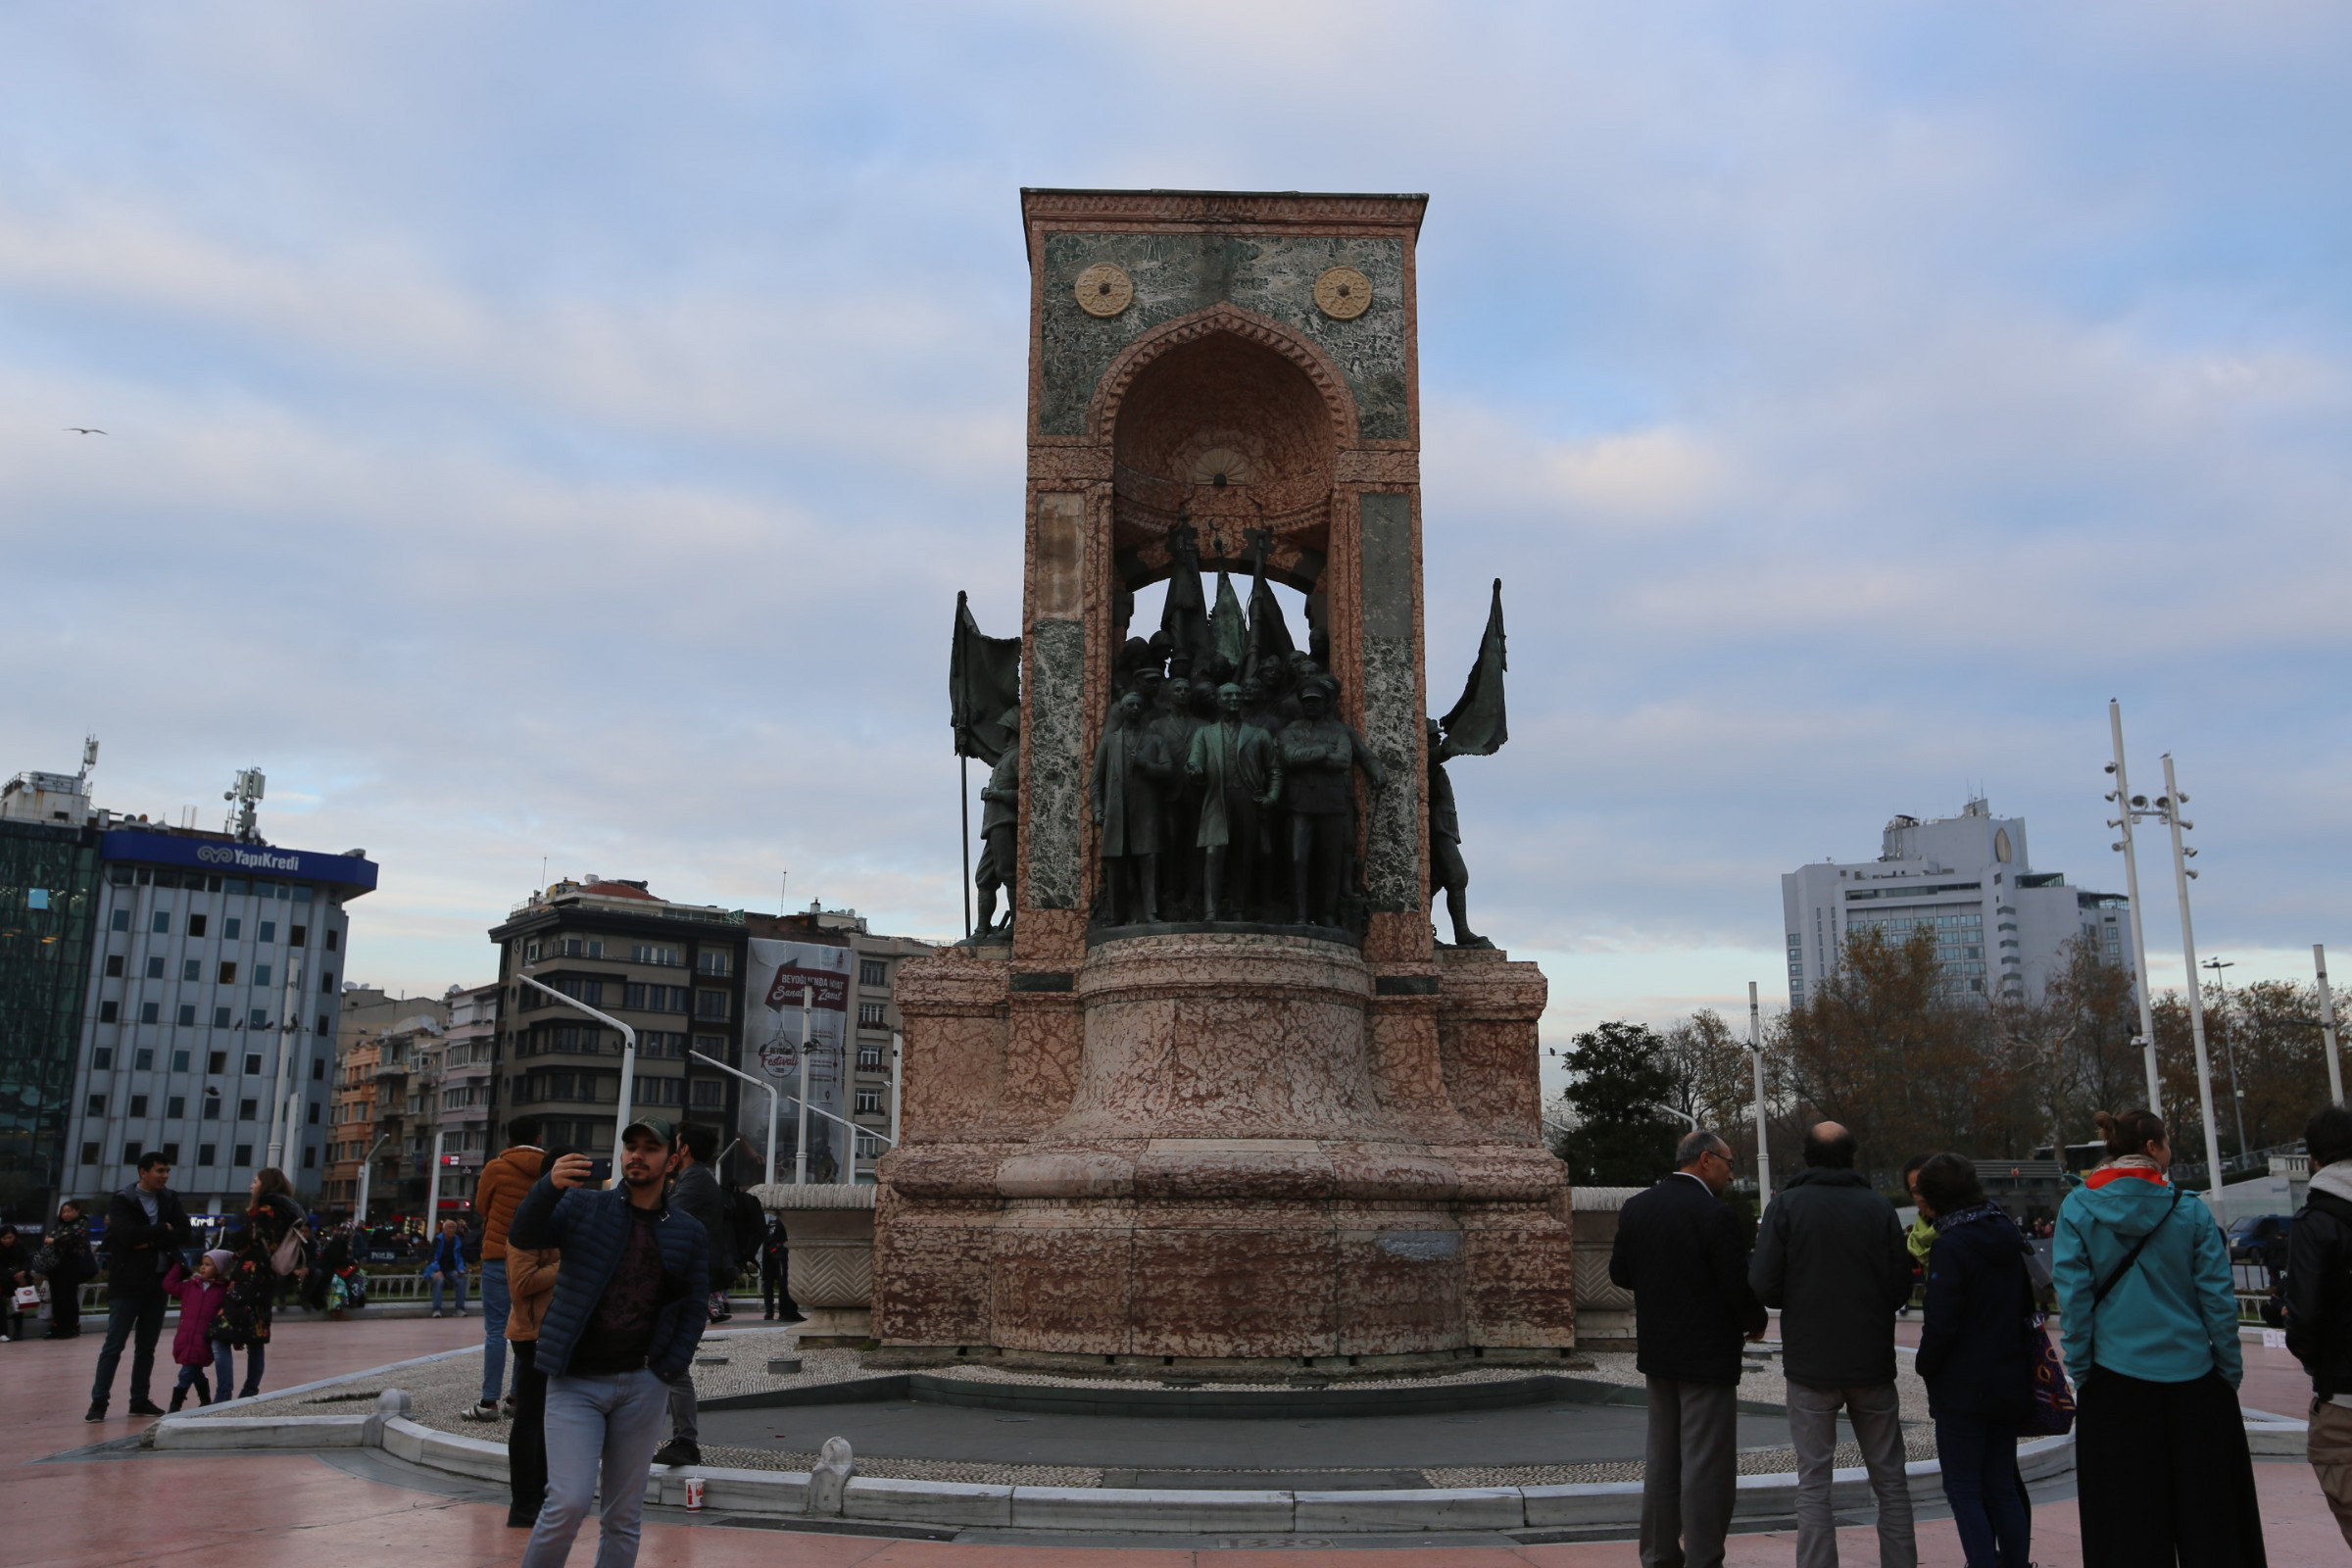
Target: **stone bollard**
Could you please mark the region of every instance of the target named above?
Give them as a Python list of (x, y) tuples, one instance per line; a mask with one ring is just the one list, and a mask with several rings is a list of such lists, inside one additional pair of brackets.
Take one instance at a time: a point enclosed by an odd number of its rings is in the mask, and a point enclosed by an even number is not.
[(808, 1513), (839, 1517), (844, 1511), (847, 1485), (855, 1473), (855, 1458), (847, 1439), (837, 1436), (825, 1440), (818, 1459), (810, 1472), (808, 1496)]
[(407, 1391), (388, 1389), (380, 1393), (363, 1431), (363, 1446), (383, 1447), (385, 1430), (392, 1419), (409, 1417), (413, 1409), (413, 1398)]

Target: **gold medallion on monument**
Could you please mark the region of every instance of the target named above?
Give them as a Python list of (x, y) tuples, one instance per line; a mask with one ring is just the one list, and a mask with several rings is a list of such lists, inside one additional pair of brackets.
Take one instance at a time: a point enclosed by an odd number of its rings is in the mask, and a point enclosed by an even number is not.
[(1329, 269), (1317, 278), (1313, 291), (1315, 302), (1325, 315), (1338, 320), (1351, 320), (1362, 315), (1372, 302), (1372, 286), (1365, 274), (1351, 268), (1341, 266)]
[(1074, 290), (1077, 301), (1086, 312), (1098, 318), (1110, 318), (1120, 315), (1132, 301), (1134, 289), (1130, 277), (1117, 266), (1100, 262), (1084, 270), (1077, 278)]

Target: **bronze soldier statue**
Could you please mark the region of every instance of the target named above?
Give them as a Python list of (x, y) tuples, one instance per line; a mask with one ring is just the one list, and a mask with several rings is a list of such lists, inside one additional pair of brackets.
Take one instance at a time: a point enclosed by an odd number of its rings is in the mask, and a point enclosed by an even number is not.
[[(1242, 718), (1243, 695), (1241, 686), (1229, 682), (1217, 689), (1221, 717), (1195, 732), (1185, 768), (1200, 799), (1197, 842), (1202, 852), (1203, 919), (1245, 919), (1253, 891), (1261, 829), (1258, 812), (1280, 799), (1284, 777), (1282, 758), (1271, 736)], [(1223, 895), (1230, 885), (1239, 897), (1229, 906)]]
[(1461, 830), (1453, 791), (1443, 763), (1465, 754), (1444, 738), (1439, 720), (1430, 718), (1427, 725), (1428, 745), (1429, 814), (1432, 897), (1443, 893), (1453, 933), (1453, 948), (1492, 949), (1493, 943), (1469, 930), (1466, 917), (1467, 867), (1460, 851)]
[(1355, 843), (1353, 771), (1361, 768), (1374, 792), (1385, 786), (1385, 769), (1353, 728), (1329, 715), (1331, 686), (1324, 677), (1309, 678), (1298, 694), (1300, 716), (1283, 728), (1279, 742), (1285, 780), (1284, 798), (1291, 819), (1291, 890), (1295, 923), (1337, 927), (1341, 923), (1342, 898)]
[[(1014, 736), (979, 793), (984, 806), (981, 829), (984, 846), (974, 876), (978, 897), (978, 933), (995, 932), (994, 917), (1000, 888), (1010, 890), (1017, 870), (1017, 824), (1019, 770), (1019, 713), (1017, 708), (1007, 710), (1003, 721)], [(1017, 901), (1007, 890), (1004, 922), (999, 934), (1010, 934)]]
[(1158, 923), (1156, 880), (1162, 829), (1162, 795), (1175, 772), (1162, 740), (1143, 723), (1143, 697), (1132, 691), (1119, 698), (1094, 759), (1090, 786), (1105, 884), (1104, 919), (1111, 925), (1133, 923), (1138, 905), (1144, 923)]

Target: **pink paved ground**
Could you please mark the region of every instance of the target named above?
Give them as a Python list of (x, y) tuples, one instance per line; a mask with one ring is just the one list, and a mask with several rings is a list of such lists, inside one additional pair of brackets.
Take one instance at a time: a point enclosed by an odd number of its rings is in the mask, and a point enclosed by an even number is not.
[[(0, 1379), (8, 1418), (0, 1427), (0, 1504), (11, 1562), (87, 1568), (138, 1565), (326, 1568), (403, 1562), (454, 1568), (515, 1563), (524, 1538), (504, 1526), (503, 1509), (357, 1479), (302, 1455), (189, 1456), (34, 1465), (44, 1455), (135, 1432), (146, 1423), (118, 1416), (99, 1426), (80, 1421), (99, 1339), (87, 1333), (77, 1342), (0, 1345)], [(1342, 1563), (1376, 1568), (1624, 1568), (1638, 1561), (1631, 1544), (1439, 1549), (1117, 1550), (965, 1545), (655, 1523), (646, 1528), (641, 1563), (670, 1568), (1078, 1568), (1097, 1563), (1128, 1568), (1331, 1568)], [(270, 1386), (281, 1387), (473, 1343), (479, 1320), (284, 1324), (271, 1348)], [(2352, 1561), (2304, 1464), (2257, 1463), (2271, 1561), (2282, 1568)], [(2301, 1409), (2286, 1353), (2249, 1348), (2248, 1404), (2291, 1414)], [(2074, 1504), (2067, 1500), (2036, 1510), (2034, 1551), (2037, 1562), (2073, 1568), (2081, 1562)], [(1729, 1561), (1740, 1568), (1783, 1568), (1795, 1560), (1790, 1534), (1735, 1537)], [(1962, 1568), (1949, 1521), (1921, 1524), (1921, 1560), (1925, 1568)], [(1870, 1530), (1841, 1531), (1841, 1560), (1851, 1568), (1868, 1568), (1879, 1560)], [(571, 1560), (585, 1567), (593, 1558), (594, 1523), (584, 1530)], [(119, 1382), (114, 1408), (128, 1403)]]

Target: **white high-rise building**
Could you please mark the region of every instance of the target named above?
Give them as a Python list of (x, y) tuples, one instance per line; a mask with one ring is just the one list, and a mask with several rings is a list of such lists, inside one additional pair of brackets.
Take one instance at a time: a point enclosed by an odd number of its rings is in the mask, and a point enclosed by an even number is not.
[(1923, 924), (1936, 930), (1947, 996), (2025, 1001), (2035, 998), (2066, 963), (2066, 946), (2077, 938), (2091, 944), (2101, 959), (2130, 969), (2127, 898), (2070, 887), (2061, 873), (2031, 869), (2024, 819), (1994, 817), (1985, 800), (1976, 799), (1955, 817), (1926, 820), (1898, 814), (1884, 829), (1882, 855), (1870, 862), (1816, 862), (1782, 877), (1790, 1004), (1800, 1006), (1837, 968), (1841, 946), (1850, 934), (1874, 927), (1898, 943)]

